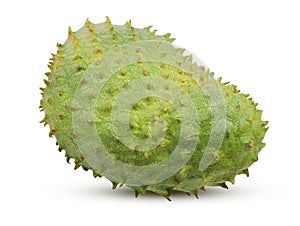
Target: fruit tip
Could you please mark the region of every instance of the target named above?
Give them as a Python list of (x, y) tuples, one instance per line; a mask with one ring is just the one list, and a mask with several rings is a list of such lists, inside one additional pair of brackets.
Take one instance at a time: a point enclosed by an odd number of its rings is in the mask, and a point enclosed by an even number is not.
[(154, 26), (151, 25), (143, 28), (143, 29), (147, 31), (151, 31), (149, 30)]
[(92, 23), (90, 21), (88, 17), (85, 22), (85, 25), (88, 25)]
[(128, 27), (129, 28), (133, 27), (132, 26), (132, 23), (130, 19), (129, 21), (127, 21), (124, 25)]
[(70, 26), (68, 28), (68, 34), (70, 37), (73, 33), (73, 32)]
[(107, 16), (105, 16), (106, 20), (105, 22), (108, 27), (112, 27), (112, 24), (110, 18)]

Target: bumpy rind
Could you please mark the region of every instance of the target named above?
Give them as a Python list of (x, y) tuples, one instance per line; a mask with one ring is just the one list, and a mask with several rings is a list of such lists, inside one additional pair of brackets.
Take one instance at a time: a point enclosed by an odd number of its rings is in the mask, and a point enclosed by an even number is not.
[[(136, 195), (150, 191), (162, 195), (168, 199), (174, 190), (191, 193), (197, 196), (198, 189), (205, 190), (205, 186), (220, 186), (227, 189), (226, 181), (233, 183), (236, 175), (243, 174), (249, 176), (248, 167), (258, 159), (258, 153), (265, 145), (262, 141), (267, 129), (267, 121), (261, 121), (262, 111), (256, 109), (257, 104), (245, 94), (240, 93), (236, 86), (228, 83), (222, 83), (220, 78), (216, 80), (223, 92), (226, 105), (226, 133), (221, 147), (212, 164), (202, 172), (198, 170), (199, 163), (205, 149), (211, 128), (209, 107), (205, 95), (189, 75), (168, 65), (142, 61), (137, 64), (126, 67), (113, 76), (111, 81), (106, 84), (108, 98), (111, 89), (122, 88), (113, 85), (115, 80), (129, 78), (125, 82), (131, 81), (132, 77), (140, 77), (152, 75), (162, 75), (176, 82), (193, 97), (194, 104), (198, 107), (199, 119), (201, 126), (200, 141), (191, 159), (173, 176), (160, 183), (143, 186), (131, 186), (134, 190)], [(76, 136), (73, 132), (72, 125), (72, 113), (75, 109), (73, 105), (73, 100), (78, 84), (87, 68), (97, 59), (101, 59), (102, 55), (111, 49), (126, 43), (149, 40), (163, 41), (172, 43), (174, 39), (168, 34), (159, 36), (154, 33), (157, 31), (150, 31), (151, 26), (141, 29), (133, 28), (130, 21), (122, 26), (113, 26), (108, 17), (102, 24), (93, 24), (88, 19), (83, 27), (75, 33), (69, 28), (67, 41), (63, 44), (57, 44), (58, 49), (51, 59), (49, 65), (50, 71), (46, 73), (47, 79), (43, 80), (47, 87), (41, 88), (43, 97), (39, 108), (45, 112), (45, 117), (41, 122), (45, 125), (49, 124), (50, 128), (49, 137), (55, 136), (60, 150), (64, 150), (68, 163), (71, 158), (75, 160), (75, 169), (81, 167), (86, 170), (92, 169), (94, 177), (101, 177), (101, 173), (91, 168), (78, 149), (76, 142)], [(141, 163), (150, 164), (160, 159), (166, 158), (175, 142), (176, 137), (174, 131), (179, 129), (177, 123), (170, 123), (171, 127), (165, 140), (156, 153), (152, 152), (142, 156), (131, 158), (128, 151), (120, 153), (117, 148), (120, 143), (112, 146), (111, 152), (113, 156), (123, 161), (137, 165)], [(145, 131), (139, 126), (133, 126), (146, 124), (145, 118), (141, 119), (135, 117), (134, 113), (146, 112), (151, 104), (152, 111), (160, 114), (158, 109), (164, 109), (165, 119), (172, 117), (172, 120), (179, 121), (170, 105), (167, 111), (162, 107), (162, 103), (155, 99), (143, 100), (139, 106), (133, 109), (132, 117), (134, 118), (132, 128), (134, 135), (143, 137)], [(117, 141), (104, 128), (110, 123), (106, 121), (97, 125), (99, 136), (105, 137), (107, 145)], [(100, 119), (109, 113), (110, 107), (107, 97), (99, 100), (98, 106)], [(209, 83), (214, 74), (193, 64), (199, 75), (202, 82)], [(178, 49), (183, 59), (191, 61), (191, 57), (182, 56), (184, 50)], [(119, 185), (113, 182), (113, 189)]]

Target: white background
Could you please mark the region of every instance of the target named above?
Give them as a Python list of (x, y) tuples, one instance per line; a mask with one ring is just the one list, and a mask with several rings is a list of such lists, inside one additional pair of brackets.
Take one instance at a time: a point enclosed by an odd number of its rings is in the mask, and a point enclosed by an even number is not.
[[(297, 1), (286, 0), (282, 1), (244, 1), (238, 0), (216, 1), (212, 0), (202, 1), (153, 1), (107, 1), (15, 1), (0, 2), (0, 22), (1, 26), (0, 45), (1, 142), (0, 183), (0, 225), (126, 225), (256, 225), (271, 224), (299, 225), (299, 205), (300, 200), (299, 189), (300, 154), (299, 123), (300, 31), (300, 7)], [(236, 179), (236, 183), (227, 190), (211, 188), (205, 193), (201, 192), (199, 200), (182, 194), (175, 194), (170, 202), (159, 196), (150, 194), (136, 199), (130, 189), (123, 188), (112, 191), (110, 184), (104, 179), (94, 179), (90, 173), (82, 170), (73, 170), (74, 164), (66, 164), (63, 153), (58, 153), (54, 138), (48, 138), (49, 129), (38, 123), (43, 117), (38, 108), (41, 97), (39, 87), (43, 86), (42, 82), (50, 54), (56, 52), (56, 42), (63, 43), (67, 37), (67, 29), (69, 25), (75, 30), (79, 29), (88, 17), (93, 23), (103, 22), (106, 15), (110, 17), (113, 24), (122, 24), (131, 19), (134, 27), (144, 27), (153, 24), (160, 34), (171, 32), (176, 39), (175, 44), (185, 47), (196, 54), (217, 76), (236, 84), (242, 92), (249, 93), (259, 103), (258, 107), (264, 110), (263, 119), (270, 121), (265, 141), (268, 145), (260, 152), (259, 159), (250, 169), (250, 178), (240, 174)]]

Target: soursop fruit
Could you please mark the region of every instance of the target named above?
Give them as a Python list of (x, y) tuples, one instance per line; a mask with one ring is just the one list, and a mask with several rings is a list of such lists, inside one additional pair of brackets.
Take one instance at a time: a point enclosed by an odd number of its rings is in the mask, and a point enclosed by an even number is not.
[(156, 31), (151, 31), (151, 26), (142, 29), (134, 28), (130, 21), (123, 25), (113, 25), (108, 17), (104, 23), (94, 24), (87, 20), (84, 26), (75, 33), (69, 28), (67, 41), (63, 44), (57, 44), (58, 51), (51, 59), (49, 65), (50, 71), (46, 73), (45, 87), (41, 88), (43, 97), (39, 106), (46, 115), (41, 122), (50, 127), (49, 137), (55, 136), (60, 151), (64, 150), (68, 163), (71, 158), (75, 160), (75, 169), (81, 167), (86, 170), (92, 170), (95, 177), (106, 176), (113, 184), (113, 189), (124, 184), (132, 188), (136, 195), (151, 191), (169, 198), (173, 191), (179, 191), (196, 194), (199, 189), (204, 190), (206, 186), (220, 186), (226, 188), (226, 181), (233, 183), (237, 174), (248, 174), (248, 167), (258, 159), (258, 153), (265, 145), (262, 141), (267, 130), (267, 121), (261, 121), (262, 111), (255, 108), (257, 104), (246, 94), (242, 94), (235, 85), (214, 78), (214, 74), (205, 68), (195, 63), (190, 55), (186, 55), (184, 49), (174, 47), (169, 33), (164, 35), (155, 35)]

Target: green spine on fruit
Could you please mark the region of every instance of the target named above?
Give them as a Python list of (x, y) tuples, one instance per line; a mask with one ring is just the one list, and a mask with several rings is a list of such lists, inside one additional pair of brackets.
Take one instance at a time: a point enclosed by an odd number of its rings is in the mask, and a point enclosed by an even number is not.
[[(246, 94), (240, 93), (236, 86), (228, 83), (222, 83), (221, 78), (215, 80), (224, 98), (226, 114), (226, 126), (223, 142), (212, 163), (202, 171), (198, 168), (208, 142), (213, 121), (208, 101), (209, 97), (200, 86), (210, 84), (214, 75), (208, 70), (192, 62), (192, 57), (183, 55), (184, 50), (173, 47), (163, 53), (151, 53), (159, 60), (155, 61), (146, 61), (137, 47), (137, 63), (125, 66), (116, 72), (108, 79), (98, 96), (94, 93), (88, 94), (96, 100), (95, 111), (96, 118), (92, 120), (87, 119), (87, 123), (95, 125), (98, 135), (109, 152), (115, 159), (131, 165), (140, 166), (155, 164), (168, 158), (178, 142), (181, 125), (181, 119), (171, 102), (154, 97), (143, 98), (132, 107), (129, 117), (130, 128), (133, 135), (139, 139), (150, 138), (152, 133), (149, 123), (155, 117), (168, 123), (164, 139), (156, 148), (143, 152), (126, 147), (113, 132), (111, 118), (112, 105), (121, 91), (133, 82), (143, 78), (162, 78), (170, 80), (178, 85), (183, 91), (189, 95), (195, 106), (199, 117), (199, 139), (196, 148), (188, 162), (180, 168), (178, 172), (161, 182), (139, 186), (127, 185), (134, 190), (136, 195), (151, 191), (169, 198), (173, 190), (196, 194), (198, 190), (205, 190), (205, 186), (220, 186), (227, 189), (226, 181), (233, 183), (236, 175), (241, 174), (249, 175), (248, 168), (253, 162), (257, 161), (259, 152), (265, 145), (262, 141), (267, 130), (267, 121), (261, 121), (262, 110), (256, 109), (257, 104)], [(40, 106), (46, 115), (41, 122), (50, 127), (49, 137), (55, 136), (60, 151), (64, 149), (68, 163), (71, 158), (75, 160), (75, 169), (81, 167), (86, 170), (92, 170), (95, 177), (101, 177), (102, 173), (92, 167), (78, 148), (77, 141), (79, 135), (75, 133), (72, 124), (72, 116), (76, 108), (74, 101), (76, 91), (80, 84), (84, 82), (83, 76), (91, 65), (96, 61), (100, 61), (105, 54), (126, 44), (148, 41), (150, 46), (155, 41), (172, 43), (174, 39), (170, 38), (170, 34), (158, 35), (148, 27), (141, 29), (133, 28), (130, 21), (121, 26), (112, 24), (108, 16), (104, 23), (94, 24), (87, 20), (84, 26), (74, 33), (69, 27), (68, 38), (64, 44), (57, 44), (57, 53), (52, 57), (48, 66), (50, 71), (46, 73), (47, 79), (43, 80), (47, 87), (41, 88), (43, 97)], [(163, 59), (167, 56), (174, 53), (176, 51), (175, 61), (179, 67), (165, 63)], [(197, 76), (197, 80), (184, 70), (178, 68), (186, 62)], [(114, 189), (119, 185), (126, 184), (126, 179), (122, 182), (112, 181)]]

